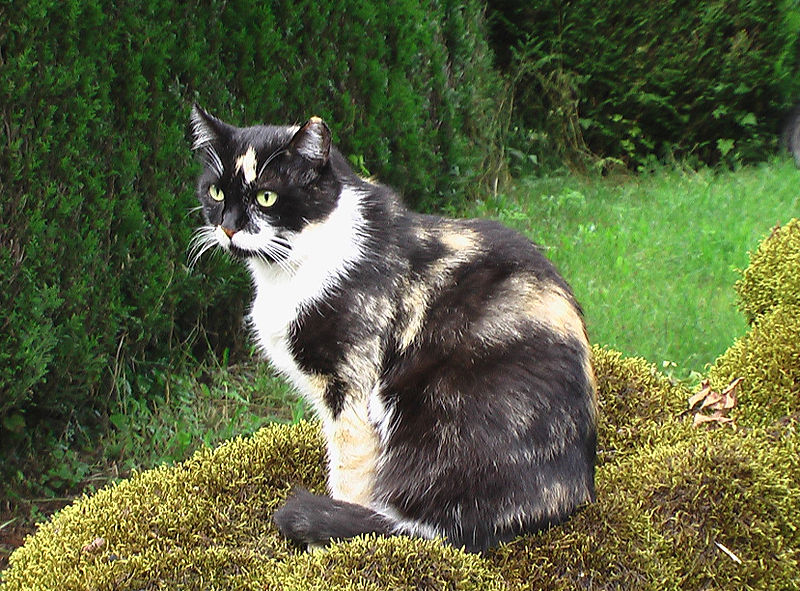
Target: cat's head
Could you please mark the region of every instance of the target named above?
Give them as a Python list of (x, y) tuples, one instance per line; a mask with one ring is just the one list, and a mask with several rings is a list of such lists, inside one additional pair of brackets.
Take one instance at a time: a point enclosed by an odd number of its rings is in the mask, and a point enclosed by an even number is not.
[(207, 225), (199, 230), (194, 247), (195, 258), (217, 244), (237, 257), (259, 259), (269, 263), (280, 263), (291, 257), (294, 238), (307, 227), (323, 220), (337, 207), (341, 184), (331, 166), (331, 134), (327, 125), (319, 117), (313, 117), (301, 126), (259, 126), (240, 128), (227, 124), (195, 105), (191, 115), (193, 146), (205, 166), (197, 184), (197, 195), (202, 207)]

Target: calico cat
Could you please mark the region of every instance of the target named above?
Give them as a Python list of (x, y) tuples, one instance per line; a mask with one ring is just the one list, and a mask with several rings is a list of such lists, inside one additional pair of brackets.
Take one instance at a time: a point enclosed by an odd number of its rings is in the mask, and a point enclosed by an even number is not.
[(329, 127), (315, 116), (301, 126), (233, 127), (195, 106), (191, 115), (194, 146), (205, 165), (197, 190), (208, 225), (198, 231), (198, 253), (218, 245), (249, 267), (256, 293), (249, 318), (259, 345), (274, 365), (314, 407), (326, 439), (330, 497), (298, 490), (272, 518), (282, 534), (302, 544), (319, 545), (365, 533), (443, 538), (469, 551), (480, 552), (520, 534), (557, 523), (594, 498), (594, 468), (596, 449), (596, 387), (581, 310), (566, 282), (530, 241), (493, 221), (447, 219), (408, 211), (390, 188), (358, 177), (332, 143)]

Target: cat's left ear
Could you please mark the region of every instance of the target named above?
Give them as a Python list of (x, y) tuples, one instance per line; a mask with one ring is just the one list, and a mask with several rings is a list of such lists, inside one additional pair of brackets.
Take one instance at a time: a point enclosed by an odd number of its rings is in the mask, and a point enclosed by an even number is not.
[(289, 144), (289, 148), (294, 151), (317, 168), (324, 166), (327, 162), (330, 154), (331, 138), (331, 132), (327, 125), (321, 118), (314, 116), (309, 119), (295, 134)]
[(231, 131), (232, 127), (206, 111), (197, 104), (194, 104), (191, 112), (190, 119), (193, 141), (192, 150), (198, 150), (210, 147), (216, 147), (219, 143), (227, 138)]

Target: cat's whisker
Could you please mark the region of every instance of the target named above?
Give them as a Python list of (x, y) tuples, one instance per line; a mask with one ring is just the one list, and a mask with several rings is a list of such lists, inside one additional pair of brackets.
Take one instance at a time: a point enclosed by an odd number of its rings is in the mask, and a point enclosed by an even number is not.
[(203, 226), (196, 230), (190, 242), (188, 257), (189, 257), (189, 267), (193, 268), (201, 257), (204, 254), (215, 247), (218, 243), (215, 236), (215, 228), (212, 226)]
[(286, 241), (277, 237), (265, 245), (261, 254), (275, 262), (287, 274), (292, 275), (296, 273), (298, 264), (290, 259), (291, 249)]

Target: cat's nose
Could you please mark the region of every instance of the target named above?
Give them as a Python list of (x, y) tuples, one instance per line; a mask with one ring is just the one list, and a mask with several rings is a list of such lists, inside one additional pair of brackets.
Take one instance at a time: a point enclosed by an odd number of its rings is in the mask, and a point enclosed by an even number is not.
[(224, 226), (220, 226), (222, 230), (228, 237), (228, 238), (232, 238), (236, 231), (228, 228)]

